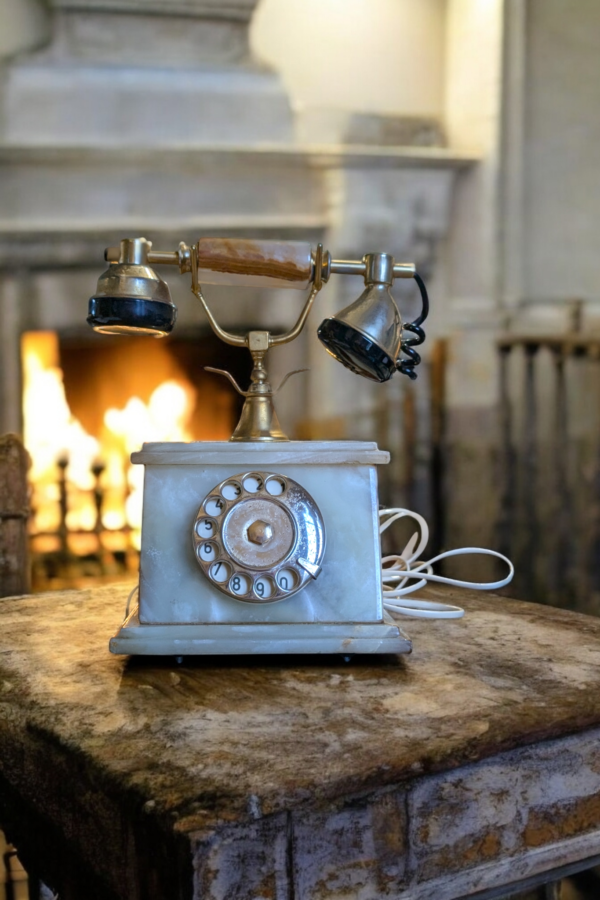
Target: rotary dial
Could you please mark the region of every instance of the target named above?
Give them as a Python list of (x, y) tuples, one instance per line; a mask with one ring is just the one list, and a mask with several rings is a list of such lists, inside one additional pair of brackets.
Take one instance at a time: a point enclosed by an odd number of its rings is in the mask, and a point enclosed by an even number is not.
[(202, 502), (193, 526), (193, 540), (195, 556), (205, 576), (220, 590), (238, 600), (255, 603), (272, 602), (282, 600), (298, 592), (319, 574), (325, 549), (325, 531), (322, 516), (315, 501), (298, 483), (287, 477), (267, 472), (248, 472), (230, 477), (216, 486)]

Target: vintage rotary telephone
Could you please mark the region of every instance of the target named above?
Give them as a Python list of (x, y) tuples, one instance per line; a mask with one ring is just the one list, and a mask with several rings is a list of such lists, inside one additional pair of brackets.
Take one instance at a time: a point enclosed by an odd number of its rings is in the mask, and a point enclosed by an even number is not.
[[(319, 243), (314, 251), (308, 243), (202, 238), (192, 248), (182, 243), (176, 251), (155, 251), (146, 239), (137, 237), (105, 251), (109, 267), (99, 280), (97, 292), (90, 300), (88, 322), (99, 333), (163, 336), (172, 331), (177, 315), (167, 285), (150, 266), (170, 264), (191, 275), (192, 288), (219, 339), (233, 346), (249, 348), (254, 363), (249, 390), (243, 391), (227, 371), (208, 369), (226, 376), (245, 400), (240, 420), (229, 442), (147, 443), (131, 460), (145, 466), (138, 608), (131, 611), (109, 647), (113, 653), (144, 654), (323, 653), (404, 653), (412, 647), (388, 611), (444, 617), (462, 615), (461, 609), (403, 598), (427, 580), (446, 581), (417, 560), (427, 540), (427, 527), (421, 517), (404, 510), (378, 510), (376, 465), (386, 464), (390, 457), (373, 443), (348, 441), (289, 441), (279, 426), (264, 360), (268, 349), (292, 341), (301, 333), (319, 291), (332, 274), (361, 275), (366, 287), (358, 299), (335, 316), (322, 321), (317, 333), (328, 352), (352, 371), (379, 383), (389, 380), (397, 370), (415, 379), (420, 358), (415, 348), (426, 339), (421, 326), (428, 313), (427, 289), (411, 263), (397, 263), (388, 253), (367, 253), (361, 261), (334, 261)], [(240, 336), (221, 329), (203, 295), (200, 284), (310, 289), (296, 325), (282, 336), (256, 330)], [(400, 555), (381, 560), (380, 532), (404, 514), (418, 520), (421, 533)], [(395, 278), (414, 278), (421, 293), (422, 311), (414, 322), (403, 325), (390, 289)], [(507, 580), (477, 587), (500, 587), (511, 578)]]

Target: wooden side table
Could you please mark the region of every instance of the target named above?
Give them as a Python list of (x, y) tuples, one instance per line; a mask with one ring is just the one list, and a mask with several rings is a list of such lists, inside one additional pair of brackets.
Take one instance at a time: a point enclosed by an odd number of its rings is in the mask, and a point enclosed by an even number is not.
[(392, 898), (419, 900), (493, 897), (600, 861), (600, 620), (489, 595), (430, 590), (427, 595), (466, 606), (465, 619), (448, 622), (405, 621), (415, 647), (411, 658), (358, 658), (348, 663), (330, 658), (212, 658), (185, 660), (113, 657), (107, 651), (108, 639), (118, 624), (130, 585), (32, 596), (0, 601), (0, 816), (23, 859), (67, 900), (149, 900), (260, 900), (326, 900)]

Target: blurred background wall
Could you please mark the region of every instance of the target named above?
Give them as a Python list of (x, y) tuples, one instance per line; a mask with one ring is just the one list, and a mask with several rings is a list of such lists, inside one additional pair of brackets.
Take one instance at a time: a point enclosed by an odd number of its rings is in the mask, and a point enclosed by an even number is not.
[[(345, 371), (325, 354), (313, 335), (320, 319), (359, 295), (353, 279), (331, 279), (303, 339), (269, 360), (275, 381), (292, 368), (311, 367), (284, 389), (277, 406), (283, 426), (293, 438), (375, 438), (394, 455), (381, 483), (382, 501), (420, 509), (432, 522), (435, 548), (474, 544), (500, 547), (514, 556), (520, 569), (512, 594), (596, 612), (600, 596), (600, 357), (596, 238), (599, 206), (597, 147), (600, 8), (591, 0), (225, 0), (1, 0), (0, 16), (0, 431), (22, 431), (34, 460), (34, 559), (39, 587), (117, 574), (134, 560), (139, 499), (137, 475), (126, 467), (126, 454), (145, 438), (222, 439), (229, 435), (239, 407), (227, 384), (201, 370), (205, 363), (231, 369), (243, 382), (249, 372), (245, 358), (216, 344), (182, 277), (169, 278), (180, 313), (178, 331), (164, 343), (106, 342), (87, 331), (86, 304), (102, 268), (103, 249), (125, 236), (144, 235), (165, 250), (207, 234), (321, 240), (336, 257), (358, 258), (377, 248), (416, 262), (430, 288), (432, 308), (419, 378), (414, 385), (399, 375), (384, 386), (373, 386)], [(225, 325), (286, 327), (298, 311), (296, 292), (227, 291), (208, 290)], [(405, 319), (413, 317), (418, 303), (411, 283), (394, 288)]]

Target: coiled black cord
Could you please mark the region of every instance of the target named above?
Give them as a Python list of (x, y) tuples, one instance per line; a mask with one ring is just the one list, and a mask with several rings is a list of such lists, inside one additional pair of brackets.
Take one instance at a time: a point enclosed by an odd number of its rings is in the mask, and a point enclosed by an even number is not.
[(422, 306), (420, 315), (411, 323), (403, 325), (403, 331), (407, 331), (417, 336), (412, 339), (406, 339), (401, 342), (401, 350), (409, 358), (401, 360), (397, 365), (397, 370), (406, 375), (412, 380), (417, 379), (417, 374), (414, 370), (421, 363), (421, 356), (414, 348), (424, 342), (426, 337), (424, 329), (420, 327), (427, 317), (429, 312), (429, 299), (425, 285), (419, 274), (415, 272), (414, 278), (419, 290), (421, 296)]

